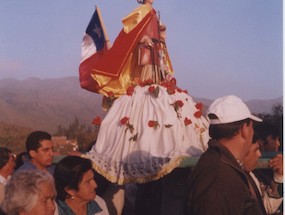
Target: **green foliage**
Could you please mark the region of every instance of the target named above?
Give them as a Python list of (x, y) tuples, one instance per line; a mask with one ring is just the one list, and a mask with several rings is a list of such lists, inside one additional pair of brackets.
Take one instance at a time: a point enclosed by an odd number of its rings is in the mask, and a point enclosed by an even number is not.
[(69, 139), (76, 139), (78, 144), (79, 150), (79, 151), (84, 152), (89, 151), (89, 149), (93, 146), (96, 141), (99, 129), (98, 125), (93, 127), (87, 126), (85, 125), (87, 124), (80, 124), (80, 123), (77, 117), (75, 117), (74, 121), (67, 127), (69, 128), (65, 128), (60, 125), (57, 128), (55, 135), (60, 136), (66, 136), (68, 140)]
[(9, 148), (13, 153), (17, 154), (21, 152), (26, 150), (25, 147), (25, 145), (26, 139), (28, 135), (32, 130), (27, 128), (19, 127), (20, 126), (11, 125), (3, 123), (0, 123), (0, 146)]

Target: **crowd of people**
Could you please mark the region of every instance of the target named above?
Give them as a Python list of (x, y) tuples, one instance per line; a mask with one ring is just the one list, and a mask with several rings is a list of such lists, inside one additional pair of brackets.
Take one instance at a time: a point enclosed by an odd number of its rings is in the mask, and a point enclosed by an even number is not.
[(16, 163), (16, 156), (8, 149), (4, 147), (0, 147), (0, 190), (1, 214), (14, 215), (57, 215), (92, 214), (109, 215), (108, 209), (104, 200), (96, 194), (97, 185), (94, 176), (94, 171), (90, 160), (76, 156), (67, 156), (54, 165), (53, 160), (53, 144), (49, 133), (42, 131), (34, 131), (27, 137), (26, 146), (28, 157), (26, 160), (25, 153), (19, 153), (20, 156), (24, 154), (24, 161), (15, 171)]
[[(257, 117), (252, 115), (246, 105), (238, 98), (234, 96), (227, 96), (218, 99), (210, 106), (207, 112), (210, 124), (209, 133), (211, 137), (208, 150), (202, 154), (197, 164), (193, 167), (187, 167), (192, 170), (186, 177), (184, 198), (180, 200), (180, 205), (176, 212), (181, 210), (181, 214), (190, 215), (215, 214), (283, 214), (282, 204), (283, 200), (282, 188), (283, 184), (283, 155), (278, 151), (280, 144), (278, 135), (273, 126), (263, 122)], [(136, 187), (135, 192), (129, 202), (126, 202), (125, 208), (118, 211), (112, 209), (108, 198), (106, 194), (108, 189), (100, 179), (92, 167), (92, 160), (78, 156), (71, 155), (65, 157), (57, 163), (53, 163), (53, 144), (49, 133), (42, 131), (34, 131), (26, 139), (26, 153), (20, 153), (18, 159), (8, 148), (0, 147), (0, 198), (2, 214), (37, 214), (50, 215), (57, 214), (62, 215), (99, 214), (103, 215), (114, 214), (159, 214), (155, 208), (142, 208), (144, 199), (138, 197), (139, 186)], [(256, 168), (258, 160), (266, 149), (277, 154), (269, 160), (267, 166)], [(156, 201), (155, 205), (161, 209), (166, 206)], [(20, 158), (23, 164), (16, 168), (16, 162)], [(96, 192), (101, 185), (102, 198)], [(129, 184), (129, 193), (134, 184)], [(126, 207), (134, 207), (127, 212)], [(126, 195), (126, 199), (131, 197)]]

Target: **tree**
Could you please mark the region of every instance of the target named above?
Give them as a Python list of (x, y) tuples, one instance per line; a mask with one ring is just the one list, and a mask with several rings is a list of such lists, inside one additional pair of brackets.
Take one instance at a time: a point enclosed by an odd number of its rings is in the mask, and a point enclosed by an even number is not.
[(63, 127), (60, 124), (57, 128), (56, 135), (66, 136), (68, 140), (69, 139), (73, 139), (77, 140), (79, 151), (84, 152), (88, 151), (91, 147), (96, 141), (99, 129), (98, 125), (93, 128), (84, 124), (80, 124), (80, 123), (77, 117), (75, 117), (74, 121), (69, 125), (67, 129)]
[(58, 136), (62, 136), (66, 133), (66, 129), (65, 131), (64, 126), (63, 128), (61, 124), (57, 126), (57, 130), (55, 134), (54, 135)]

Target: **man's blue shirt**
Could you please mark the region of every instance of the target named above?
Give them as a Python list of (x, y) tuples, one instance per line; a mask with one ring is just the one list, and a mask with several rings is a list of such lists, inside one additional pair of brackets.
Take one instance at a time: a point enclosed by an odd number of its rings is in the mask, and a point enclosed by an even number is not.
[[(29, 159), (28, 161), (24, 161), (24, 164), (17, 169), (15, 173), (25, 170), (36, 170), (38, 169)], [(55, 167), (56, 166), (52, 164), (52, 165), (46, 168), (48, 172), (52, 175), (53, 175)]]

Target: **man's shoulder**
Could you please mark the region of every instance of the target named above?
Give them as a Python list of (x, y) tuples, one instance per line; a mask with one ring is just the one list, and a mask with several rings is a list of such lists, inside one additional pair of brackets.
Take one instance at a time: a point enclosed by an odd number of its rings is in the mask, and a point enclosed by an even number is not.
[(206, 151), (200, 158), (196, 165), (193, 169), (192, 173), (190, 174), (189, 183), (190, 186), (194, 184), (194, 186), (197, 186), (197, 184), (202, 184), (207, 187), (206, 183), (207, 184), (212, 184), (212, 182), (216, 180), (217, 174), (221, 171), (218, 171), (220, 164), (219, 155), (211, 152), (210, 151)]
[(17, 169), (15, 173), (25, 170), (33, 170), (37, 169), (35, 165), (31, 164), (33, 163), (29, 161), (25, 161), (22, 166), (21, 166)]
[(230, 182), (231, 179), (238, 177), (241, 177), (237, 173), (238, 166), (236, 166), (236, 165), (230, 156), (222, 151), (218, 150), (215, 148), (209, 148), (200, 158), (196, 166), (195, 166), (190, 178), (194, 179), (196, 181), (195, 183), (211, 184), (220, 183), (220, 181), (224, 182), (225, 183)]
[(50, 165), (48, 168), (47, 166), (47, 171), (51, 173), (53, 175), (55, 168), (55, 164)]
[(201, 171), (209, 170), (213, 170), (217, 168), (219, 163), (221, 162), (220, 160), (220, 156), (219, 152), (218, 152), (214, 150), (209, 148), (206, 152), (201, 155), (199, 160), (198, 161), (194, 169), (196, 170), (194, 171), (203, 170)]
[[(25, 161), (23, 165), (18, 168), (15, 172), (16, 173), (21, 172), (19, 171), (30, 170), (37, 170), (38, 168), (30, 161)], [(45, 169), (47, 170), (47, 171), (53, 175), (55, 167), (55, 165), (53, 164)]]

